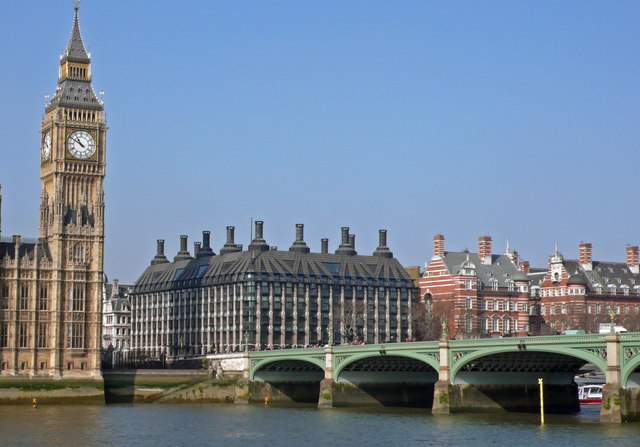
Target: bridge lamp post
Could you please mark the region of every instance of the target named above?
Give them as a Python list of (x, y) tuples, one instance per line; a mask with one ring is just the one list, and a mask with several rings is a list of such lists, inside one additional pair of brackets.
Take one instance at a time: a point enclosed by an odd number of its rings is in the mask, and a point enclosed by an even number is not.
[(615, 313), (614, 309), (613, 304), (609, 304), (608, 307), (609, 307), (610, 325), (610, 333), (615, 333)]

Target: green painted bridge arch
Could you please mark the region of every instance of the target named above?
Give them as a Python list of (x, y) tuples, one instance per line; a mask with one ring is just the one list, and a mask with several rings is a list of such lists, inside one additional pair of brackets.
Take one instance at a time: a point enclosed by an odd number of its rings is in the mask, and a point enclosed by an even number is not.
[(306, 372), (314, 367), (320, 370), (324, 373), (326, 366), (326, 357), (324, 348), (308, 348), (304, 349), (288, 349), (259, 351), (251, 352), (249, 358), (249, 380), (256, 380), (256, 374), (260, 371), (274, 370), (287, 371), (292, 373), (299, 372)]
[(554, 373), (564, 369), (565, 373), (574, 373), (586, 363), (590, 363), (597, 367), (603, 374), (607, 370), (607, 353), (603, 335), (598, 335), (588, 336), (559, 336), (498, 339), (464, 340), (451, 342), (449, 351), (450, 383), (455, 384), (460, 372), (485, 369), (484, 374), (495, 372), (520, 373)]
[(637, 375), (636, 386), (640, 386), (640, 333), (628, 333), (620, 335), (620, 356), (622, 365), (621, 368), (621, 382), (626, 388), (628, 385), (632, 374)]
[[(327, 374), (327, 362), (331, 365), (329, 374), (333, 380), (338, 380), (344, 371), (358, 362), (386, 358), (411, 359), (426, 364), (435, 371), (439, 371), (444, 367), (448, 369), (450, 383), (454, 384), (460, 372), (469, 368), (470, 364), (479, 360), (508, 355), (513, 359), (518, 359), (512, 354), (537, 355), (542, 359), (546, 354), (554, 356), (565, 356), (568, 362), (573, 359), (579, 362), (594, 364), (601, 372), (606, 372), (608, 364), (608, 348), (606, 338), (607, 334), (591, 334), (593, 335), (520, 337), (496, 339), (451, 340), (447, 342), (447, 347), (443, 352), (438, 341), (382, 344), (346, 345), (321, 348), (309, 348), (256, 351), (249, 353), (248, 378), (254, 380), (258, 371), (270, 369), (294, 372), (308, 371), (310, 367)], [(637, 375), (636, 386), (640, 386), (640, 333), (618, 334), (616, 344), (620, 375), (620, 385), (626, 387), (631, 377)], [(503, 358), (503, 362), (509, 359)]]
[(415, 342), (413, 343), (402, 343), (344, 346), (338, 346), (333, 349), (334, 361), (334, 368), (333, 379), (339, 381), (343, 372), (364, 361), (377, 361), (380, 371), (387, 369), (397, 372), (403, 369), (415, 369), (416, 363), (407, 362), (402, 360), (409, 359), (427, 367), (427, 369), (437, 373), (440, 367), (438, 342)]

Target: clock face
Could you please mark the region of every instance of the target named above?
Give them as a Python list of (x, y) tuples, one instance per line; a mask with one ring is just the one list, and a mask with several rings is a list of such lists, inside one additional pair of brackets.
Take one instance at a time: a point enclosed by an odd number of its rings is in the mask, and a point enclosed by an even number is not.
[(86, 159), (92, 156), (95, 152), (96, 148), (94, 139), (88, 132), (81, 130), (71, 133), (68, 139), (67, 144), (68, 152), (74, 157), (78, 159)]
[(43, 141), (42, 150), (43, 160), (48, 160), (50, 156), (51, 152), (51, 136), (50, 132), (47, 132), (44, 137)]

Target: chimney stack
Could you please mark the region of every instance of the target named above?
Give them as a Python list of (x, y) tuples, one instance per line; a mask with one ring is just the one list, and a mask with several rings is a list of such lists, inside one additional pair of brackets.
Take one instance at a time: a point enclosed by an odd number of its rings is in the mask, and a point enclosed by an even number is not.
[(289, 250), (293, 252), (308, 253), (311, 251), (304, 241), (304, 224), (296, 224), (296, 238)]
[(481, 260), (482, 264), (487, 265), (492, 265), (492, 240), (490, 236), (485, 236), (478, 237), (478, 254)]
[(445, 239), (444, 235), (440, 234), (436, 234), (433, 238), (433, 254), (434, 258), (436, 256), (441, 257), (444, 255)]
[(192, 259), (192, 258), (187, 248), (188, 242), (188, 236), (186, 235), (181, 235), (180, 238), (180, 250), (174, 258), (174, 262), (179, 261)]
[(211, 256), (216, 255), (211, 248), (210, 243), (210, 231), (202, 231), (202, 243), (199, 251), (195, 253), (196, 258)]
[(119, 296), (119, 281), (118, 279), (114, 279), (112, 282), (113, 284), (112, 286), (111, 297), (115, 297)]
[(530, 265), (529, 261), (524, 261), (524, 260), (520, 262), (520, 269), (523, 273), (528, 274), (529, 274), (530, 270)]
[(335, 252), (336, 254), (347, 255), (352, 255), (356, 254), (355, 249), (351, 246), (350, 242), (349, 227), (341, 227), (341, 243), (338, 248)]
[(237, 252), (242, 251), (242, 246), (234, 243), (234, 238), (235, 226), (226, 226), (226, 242), (223, 247), (220, 251), (220, 254), (223, 255), (229, 253)]
[(638, 274), (640, 273), (640, 269), (639, 246), (626, 246), (626, 263), (629, 268), (633, 273)]
[(197, 258), (201, 248), (201, 242), (194, 242), (194, 256)]
[(354, 251), (355, 251), (355, 237), (357, 237), (353, 234), (349, 234), (349, 244)]
[(156, 256), (152, 259), (151, 264), (152, 265), (167, 263), (169, 262), (164, 253), (164, 244), (165, 240), (159, 239), (157, 241), (157, 251)]
[(249, 251), (264, 251), (269, 250), (269, 246), (264, 239), (263, 234), (263, 221), (255, 221), (255, 236), (249, 246)]
[(519, 260), (519, 253), (516, 251), (512, 251), (510, 255), (511, 260), (513, 261), (516, 266), (518, 266)]
[(321, 253), (324, 254), (328, 254), (328, 242), (329, 242), (328, 238), (322, 238), (321, 241)]
[(580, 242), (579, 247), (579, 261), (584, 270), (592, 271), (592, 244), (587, 242)]
[(383, 229), (379, 229), (379, 245), (372, 255), (380, 257), (393, 258), (393, 253), (389, 249), (387, 245), (387, 230)]

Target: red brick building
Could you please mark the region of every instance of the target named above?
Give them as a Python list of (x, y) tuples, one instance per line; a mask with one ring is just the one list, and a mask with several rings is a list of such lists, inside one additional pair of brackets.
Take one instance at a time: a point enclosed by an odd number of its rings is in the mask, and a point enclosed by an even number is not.
[(549, 259), (548, 268), (541, 280), (532, 282), (531, 324), (533, 333), (554, 333), (569, 329), (583, 329), (588, 332), (597, 332), (600, 323), (610, 322), (612, 317), (616, 323), (631, 331), (640, 330), (640, 279), (638, 246), (626, 246), (626, 262), (615, 262), (593, 261), (592, 256), (592, 244), (581, 241), (578, 248), (578, 259), (565, 259), (556, 247), (555, 253)]
[(529, 331), (529, 279), (527, 275), (528, 263), (524, 262), (520, 266), (517, 252), (511, 250), (508, 241), (506, 252), (500, 255), (492, 253), (492, 241), (490, 236), (479, 236), (478, 241), (478, 253), (472, 253), (466, 250), (458, 252), (445, 251), (443, 235), (436, 234), (433, 241), (434, 250), (432, 259), (426, 264), (425, 271), (419, 281), (420, 297), (430, 315), (435, 319), (446, 318), (450, 338), (467, 338), (497, 336), (526, 335)]

